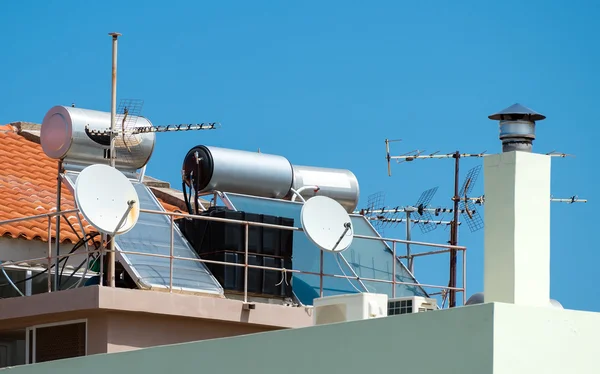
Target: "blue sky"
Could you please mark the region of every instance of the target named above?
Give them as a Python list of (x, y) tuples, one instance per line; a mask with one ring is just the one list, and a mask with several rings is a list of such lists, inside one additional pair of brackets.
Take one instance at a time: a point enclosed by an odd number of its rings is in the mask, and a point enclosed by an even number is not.
[[(205, 144), (285, 155), (294, 164), (346, 168), (357, 174), (361, 187), (361, 205), (365, 205), (369, 194), (385, 190), (387, 205), (413, 204), (422, 190), (439, 185), (434, 205), (449, 206), (452, 189), (452, 160), (431, 160), (393, 165), (393, 177), (387, 177), (384, 138), (402, 138), (404, 142), (392, 144), (392, 153), (399, 154), (415, 149), (446, 152), (500, 152), (497, 124), (486, 117), (518, 101), (549, 117), (538, 125), (534, 151), (558, 151), (576, 154), (575, 158), (552, 160), (552, 192), (556, 198), (576, 194), (591, 200), (586, 204), (552, 204), (551, 294), (568, 308), (600, 311), (600, 292), (593, 277), (599, 256), (594, 240), (597, 184), (594, 119), (598, 101), (600, 54), (597, 47), (600, 7), (592, 1), (553, 2), (543, 1), (460, 2), (340, 1), (218, 1), (101, 1), (31, 1), (4, 2), (0, 9), (0, 23), (3, 33), (0, 62), (0, 123), (23, 120), (40, 123), (47, 110), (58, 104), (110, 111), (111, 31), (120, 31), (118, 97), (144, 99), (143, 114), (156, 124), (220, 121), (224, 126), (218, 131), (160, 134), (147, 173), (179, 187), (182, 157), (194, 145)], [(463, 228), (459, 243), (468, 246), (468, 294), (482, 290), (483, 230), (473, 234)], [(423, 283), (447, 283), (447, 257), (416, 261), (416, 275)], [(423, 236), (417, 228), (413, 239), (441, 242), (448, 240), (449, 230), (439, 229)], [(386, 236), (403, 237), (404, 227), (386, 228)], [(462, 162), (463, 174), (482, 160), (474, 159)], [(473, 192), (483, 193), (483, 177)]]

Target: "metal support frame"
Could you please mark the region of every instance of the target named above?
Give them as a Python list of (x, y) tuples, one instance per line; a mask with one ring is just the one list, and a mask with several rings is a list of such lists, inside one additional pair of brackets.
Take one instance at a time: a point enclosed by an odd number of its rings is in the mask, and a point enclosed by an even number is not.
[[(411, 253), (410, 258), (432, 255), (439, 253), (446, 253), (453, 250), (463, 252), (463, 287), (452, 287), (412, 282), (396, 281), (396, 266), (392, 267), (392, 280), (362, 277), (353, 272), (352, 276), (324, 273), (323, 251), (320, 251), (320, 267), (319, 272), (313, 272), (282, 268), (254, 265), (248, 264), (248, 236), (249, 226), (258, 226), (295, 231), (303, 231), (301, 228), (256, 222), (236, 220), (216, 217), (192, 215), (188, 214), (140, 209), (140, 213), (165, 215), (169, 216), (172, 233), (175, 218), (180, 217), (213, 221), (244, 225), (246, 235), (245, 244), (245, 263), (230, 263), (226, 262), (182, 257), (175, 255), (173, 249), (173, 240), (171, 240), (169, 255), (152, 254), (130, 251), (121, 251), (126, 254), (170, 259), (169, 292), (173, 292), (173, 262), (177, 260), (219, 264), (219, 265), (244, 267), (244, 284), (244, 304), (248, 305), (248, 292), (247, 285), (249, 269), (258, 269), (282, 272), (284, 277), (288, 273), (297, 273), (317, 276), (320, 278), (319, 285), (319, 294), (323, 297), (325, 277), (355, 280), (364, 285), (364, 282), (375, 282), (391, 284), (392, 290), (392, 296), (396, 297), (396, 285), (402, 285), (458, 291), (463, 293), (463, 300), (465, 299), (466, 285), (466, 247), (429, 243), (360, 235), (355, 234), (353, 238), (358, 239), (373, 240), (392, 243), (391, 248), (391, 255), (395, 262), (407, 256), (397, 256), (396, 250), (397, 244), (409, 244), (413, 246), (422, 246), (440, 248), (440, 250), (421, 253)], [(51, 238), (51, 224), (54, 217), (71, 213), (80, 214), (78, 209), (69, 210), (0, 221), (0, 225), (34, 219), (44, 218), (48, 219), (48, 234)], [(79, 253), (69, 253), (62, 255), (56, 255), (52, 253), (52, 243), (49, 239), (46, 257), (20, 261), (24, 263), (37, 263), (46, 260), (49, 271), (52, 266), (53, 260), (67, 258)], [(52, 292), (52, 278), (48, 270), (48, 292)], [(97, 250), (92, 250), (87, 253), (102, 253), (106, 250), (102, 248)], [(1, 268), (11, 265), (4, 263), (0, 263)], [(101, 262), (100, 277), (102, 278), (103, 271)], [(248, 310), (253, 310), (252, 306)]]

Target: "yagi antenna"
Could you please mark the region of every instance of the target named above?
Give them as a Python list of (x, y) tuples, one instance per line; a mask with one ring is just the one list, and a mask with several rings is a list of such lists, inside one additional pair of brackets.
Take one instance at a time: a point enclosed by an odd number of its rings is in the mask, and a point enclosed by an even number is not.
[[(124, 147), (131, 151), (140, 141), (137, 135), (145, 133), (155, 133), (185, 131), (210, 130), (214, 130), (221, 127), (221, 124), (217, 122), (211, 122), (192, 124), (174, 124), (154, 126), (136, 126), (137, 120), (141, 115), (144, 101), (139, 99), (121, 99), (116, 112), (116, 117), (117, 126), (115, 126), (115, 140), (123, 143)], [(86, 131), (89, 135), (98, 138), (105, 137), (110, 138), (111, 129), (92, 129), (88, 127)]]

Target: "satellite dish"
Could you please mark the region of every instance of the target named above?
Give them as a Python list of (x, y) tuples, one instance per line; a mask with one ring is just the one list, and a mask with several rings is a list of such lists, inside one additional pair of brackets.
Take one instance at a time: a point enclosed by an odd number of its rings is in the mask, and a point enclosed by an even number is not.
[(113, 235), (123, 234), (131, 230), (138, 220), (140, 208), (139, 198), (132, 184), (121, 172), (114, 168), (103, 164), (96, 164), (87, 167), (81, 172), (75, 184), (75, 198), (78, 208), (89, 224), (102, 233)]
[(351, 244), (353, 240), (353, 230), (350, 218), (345, 209), (337, 201), (325, 196), (315, 196), (306, 201), (303, 205), (301, 212), (301, 223), (306, 235), (316, 246), (325, 251), (334, 252), (341, 252), (347, 249)]

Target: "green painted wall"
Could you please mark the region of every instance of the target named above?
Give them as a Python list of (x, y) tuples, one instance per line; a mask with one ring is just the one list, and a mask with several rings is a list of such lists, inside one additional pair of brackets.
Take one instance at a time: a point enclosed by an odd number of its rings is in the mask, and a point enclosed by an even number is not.
[(493, 303), (454, 309), (360, 321), (273, 332), (152, 348), (122, 353), (98, 355), (4, 369), (0, 373), (15, 374), (43, 374), (50, 373), (73, 374), (118, 373), (125, 370), (129, 372), (170, 374), (175, 373), (259, 373), (263, 374), (352, 373), (439, 373), (483, 374), (492, 372), (493, 336)]

